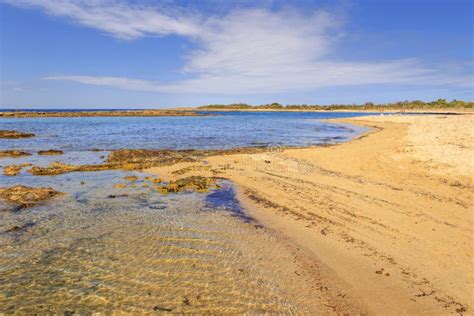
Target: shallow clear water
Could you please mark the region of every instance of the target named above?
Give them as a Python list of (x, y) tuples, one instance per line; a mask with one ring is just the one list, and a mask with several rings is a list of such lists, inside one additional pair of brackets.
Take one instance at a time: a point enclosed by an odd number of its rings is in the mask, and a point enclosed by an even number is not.
[(363, 130), (346, 124), (333, 124), (320, 121), (320, 119), (355, 116), (363, 115), (359, 113), (326, 113), (304, 112), (260, 112), (256, 113), (242, 112), (212, 112), (218, 116), (196, 117), (95, 117), (73, 118), (36, 118), (0, 119), (0, 129), (11, 129), (35, 133), (36, 137), (27, 139), (9, 140), (0, 140), (0, 149), (20, 149), (41, 150), (51, 148), (69, 151), (78, 151), (94, 149), (146, 148), (195, 149), (216, 149), (238, 147), (270, 145), (282, 145), (303, 146), (345, 141)]
[[(245, 215), (237, 200), (231, 183), (221, 181), (222, 188), (206, 194), (188, 193), (173, 195), (161, 195), (144, 178), (146, 174), (108, 171), (92, 173), (74, 173), (51, 177), (35, 177), (25, 174), (15, 179), (10, 177), (7, 184), (19, 183), (31, 185), (45, 185), (59, 188), (68, 194), (45, 205), (16, 212), (1, 212), (0, 218), (0, 313), (109, 313), (113, 312), (152, 313), (159, 311), (194, 313), (259, 313), (263, 312), (286, 313), (310, 312), (299, 294), (297, 276), (285, 268), (294, 259), (269, 233), (250, 217)], [(140, 176), (140, 181), (129, 183), (125, 189), (116, 189), (112, 185), (126, 182), (123, 177), (131, 174)], [(287, 287), (293, 281), (294, 287)]]
[[(114, 312), (139, 313), (173, 312), (178, 313), (281, 313), (308, 314), (315, 311), (308, 302), (316, 298), (294, 272), (296, 268), (294, 258), (275, 236), (250, 217), (236, 199), (232, 183), (221, 181), (221, 188), (207, 193), (159, 194), (153, 184), (144, 180), (146, 174), (138, 172), (109, 171), (89, 173), (70, 173), (57, 176), (33, 176), (23, 171), (18, 177), (0, 176), (0, 186), (26, 185), (31, 186), (50, 186), (67, 194), (43, 205), (15, 212), (0, 212), (0, 313), (41, 314), (73, 313), (87, 314), (95, 312), (110, 314)], [(87, 151), (93, 148), (223, 148), (262, 145), (305, 145), (345, 141), (363, 130), (347, 125), (323, 123), (316, 118), (348, 116), (352, 114), (318, 113), (229, 113), (222, 116), (207, 117), (119, 118), (72, 118), (10, 119), (0, 120), (0, 129), (13, 129), (38, 134), (32, 139), (0, 140), (0, 150), (15, 148), (30, 151), (54, 148), (65, 150), (65, 155), (46, 157), (36, 155), (15, 159), (0, 159), (0, 166), (30, 162), (36, 165), (48, 165), (52, 160), (75, 164), (100, 163), (109, 153)], [(137, 174), (140, 179), (133, 183), (124, 181), (123, 176)], [(125, 189), (114, 188), (115, 183), (128, 183)]]

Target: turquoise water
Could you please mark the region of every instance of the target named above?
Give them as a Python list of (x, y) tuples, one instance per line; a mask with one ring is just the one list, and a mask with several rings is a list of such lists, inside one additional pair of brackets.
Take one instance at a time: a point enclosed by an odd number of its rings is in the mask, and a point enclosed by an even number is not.
[(80, 151), (94, 149), (144, 148), (195, 149), (214, 149), (253, 146), (281, 145), (304, 146), (346, 141), (363, 130), (346, 124), (333, 124), (320, 121), (322, 119), (359, 116), (367, 113), (326, 113), (304, 112), (212, 112), (218, 116), (196, 117), (105, 117), (63, 118), (36, 118), (0, 119), (0, 129), (11, 129), (35, 133), (36, 137), (28, 139), (10, 140), (0, 140), (0, 149), (20, 149), (39, 150), (52, 148), (67, 151)]
[[(311, 283), (294, 272), (302, 270), (294, 255), (271, 230), (267, 230), (239, 204), (232, 182), (221, 180), (219, 189), (206, 193), (159, 194), (144, 172), (126, 172), (117, 170), (69, 173), (56, 176), (32, 176), (25, 167), (19, 176), (7, 177), (0, 173), (0, 188), (21, 184), (28, 186), (50, 186), (66, 194), (47, 203), (23, 210), (0, 212), (0, 314), (111, 314), (115, 313), (152, 314), (157, 312), (233, 314), (250, 313), (303, 314), (324, 314), (317, 303), (320, 293), (315, 290)], [(0, 167), (14, 164), (31, 163), (35, 165), (48, 165), (52, 160), (74, 164), (99, 163), (107, 157), (109, 149), (128, 148), (197, 148), (202, 149), (250, 146), (313, 145), (346, 141), (365, 130), (351, 125), (322, 122), (320, 119), (363, 115), (358, 113), (232, 113), (219, 116), (199, 117), (152, 117), (0, 119), (0, 129), (12, 129), (37, 134), (33, 138), (9, 140), (0, 139), (0, 150), (19, 149), (32, 152), (32, 156), (13, 159), (0, 159)], [(66, 154), (58, 156), (38, 156), (35, 150), (62, 149)], [(127, 182), (122, 178), (133, 174), (140, 178), (134, 182)], [(118, 183), (127, 185), (121, 189), (114, 187)], [(0, 209), (9, 206), (0, 200)], [(104, 151), (89, 151), (97, 147)]]

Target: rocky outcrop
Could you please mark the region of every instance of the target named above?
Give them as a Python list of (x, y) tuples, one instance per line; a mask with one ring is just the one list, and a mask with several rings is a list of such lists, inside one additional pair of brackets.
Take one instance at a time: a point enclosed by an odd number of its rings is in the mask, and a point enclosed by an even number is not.
[(168, 185), (162, 185), (157, 187), (158, 192), (165, 194), (172, 193), (176, 193), (186, 191), (206, 192), (212, 187), (218, 187), (215, 182), (216, 179), (199, 176), (191, 176), (182, 178), (175, 181), (171, 181)]
[(65, 164), (60, 162), (53, 162), (47, 167), (34, 167), (27, 171), (34, 175), (44, 175), (48, 176), (61, 174), (69, 172), (82, 172), (99, 171), (115, 169), (134, 170), (139, 170), (157, 166), (171, 165), (183, 162), (195, 162), (206, 157), (214, 155), (227, 155), (262, 152), (269, 149), (260, 147), (252, 147), (248, 148), (241, 148), (225, 150), (158, 150), (136, 149), (126, 149), (116, 150), (110, 153), (106, 162), (102, 164), (79, 165), (79, 166)]
[(0, 138), (9, 139), (27, 138), (35, 136), (35, 134), (29, 133), (25, 133), (12, 130), (0, 130)]
[(25, 167), (31, 166), (33, 164), (29, 163), (23, 163), (25, 164), (15, 165), (16, 164), (12, 165), (3, 167), (3, 174), (6, 176), (16, 176), (20, 173), (22, 168)]
[(50, 149), (51, 150), (46, 150), (38, 151), (38, 155), (44, 155), (42, 156), (53, 155), (60, 155), (64, 154), (64, 152), (60, 150), (56, 150)]
[(22, 168), (18, 165), (9, 165), (11, 166), (7, 166), (3, 167), (3, 175), (8, 176), (15, 176), (19, 174)]
[(202, 156), (204, 152), (193, 150), (158, 150), (136, 149), (120, 149), (112, 152), (106, 161), (111, 164), (137, 163), (144, 164), (158, 164), (162, 165), (167, 164), (173, 164), (179, 162), (191, 162), (196, 160), (195, 156)]
[(3, 150), (5, 151), (0, 151), (0, 159), (3, 158), (16, 158), (24, 156), (30, 156), (31, 154), (27, 152), (16, 150)]
[(19, 185), (8, 188), (0, 188), (0, 197), (12, 204), (18, 209), (22, 209), (24, 208), (33, 206), (45, 201), (49, 200), (54, 197), (63, 194), (49, 187), (44, 188), (44, 187), (35, 188)]
[(107, 164), (89, 165), (81, 165), (77, 166), (73, 165), (69, 165), (61, 162), (53, 162), (47, 167), (41, 167), (35, 166), (31, 168), (28, 172), (34, 175), (46, 176), (50, 176), (62, 174), (70, 172), (76, 172), (83, 171), (81, 172), (92, 171), (101, 171), (105, 170), (114, 169), (113, 167)]
[(201, 114), (193, 111), (175, 110), (126, 110), (128, 111), (120, 110), (111, 110), (109, 111), (70, 111), (72, 112), (64, 111), (59, 112), (51, 111), (20, 111), (0, 112), (0, 118), (21, 118), (44, 117), (147, 117), (170, 116), (207, 116), (210, 114)]

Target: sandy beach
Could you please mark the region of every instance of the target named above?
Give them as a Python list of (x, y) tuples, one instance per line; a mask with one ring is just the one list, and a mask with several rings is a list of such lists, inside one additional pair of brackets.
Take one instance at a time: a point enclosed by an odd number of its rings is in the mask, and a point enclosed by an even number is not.
[(320, 286), (320, 295), (351, 296), (352, 306), (357, 305), (357, 309), (345, 305), (334, 309), (339, 313), (352, 313), (356, 310), (373, 314), (471, 314), (474, 307), (473, 234), (473, 199), (474, 115), (437, 115), (389, 116), (385, 115), (346, 119), (337, 121), (370, 127), (371, 131), (350, 142), (333, 146), (282, 150), (275, 148), (263, 153), (211, 156), (197, 162), (183, 163), (149, 169), (167, 181), (191, 175), (216, 176), (232, 180), (238, 187), (239, 199), (254, 218), (277, 234), (300, 253), (297, 260), (312, 262), (319, 268), (306, 278), (339, 290), (325, 292), (324, 286)]

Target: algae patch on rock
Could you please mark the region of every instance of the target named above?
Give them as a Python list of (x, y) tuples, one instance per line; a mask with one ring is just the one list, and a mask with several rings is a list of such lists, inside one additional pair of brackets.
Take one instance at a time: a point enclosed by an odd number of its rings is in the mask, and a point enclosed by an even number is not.
[(6, 176), (15, 176), (19, 174), (22, 168), (20, 166), (16, 165), (9, 165), (11, 166), (7, 166), (3, 167), (3, 174)]
[(57, 175), (69, 172), (80, 172), (99, 171), (119, 169), (128, 170), (139, 170), (158, 166), (171, 165), (184, 162), (196, 162), (203, 158), (214, 155), (227, 155), (247, 153), (256, 153), (265, 150), (264, 148), (237, 148), (239, 149), (221, 150), (166, 150), (126, 149), (116, 150), (110, 153), (105, 163), (101, 164), (71, 165), (60, 162), (53, 162), (47, 167), (43, 167), (35, 166), (28, 171), (34, 175), (44, 175), (48, 176)]
[(23, 167), (27, 167), (33, 165), (30, 163), (23, 163), (25, 164), (15, 165), (16, 164), (3, 167), (3, 174), (6, 176), (17, 176), (20, 172)]
[(17, 185), (9, 188), (0, 188), (0, 197), (16, 206), (20, 209), (33, 206), (39, 203), (49, 200), (53, 197), (64, 194), (55, 190), (50, 187), (42, 187), (34, 188), (21, 185)]
[(128, 181), (133, 182), (137, 181), (139, 179), (138, 176), (126, 176), (125, 175), (124, 180)]
[(35, 166), (31, 168), (31, 169), (27, 171), (33, 175), (50, 176), (62, 174), (70, 172), (76, 172), (83, 171), (81, 172), (92, 171), (100, 171), (114, 169), (112, 166), (106, 164), (92, 165), (78, 165), (80, 166), (71, 165), (60, 162), (53, 162), (47, 167), (43, 167)]
[(186, 191), (207, 192), (210, 188), (214, 187), (218, 187), (216, 183), (215, 184), (215, 179), (199, 176), (191, 176), (183, 178), (173, 181), (172, 181), (165, 185), (159, 186), (157, 188), (158, 192), (165, 194), (172, 193), (176, 193)]
[(108, 163), (117, 164), (129, 163), (152, 164), (173, 164), (179, 162), (190, 162), (195, 161), (193, 155), (198, 155), (201, 153), (199, 151), (189, 150), (158, 150), (136, 149), (120, 149), (112, 152), (109, 156), (107, 160)]
[(16, 150), (2, 150), (4, 151), (0, 151), (0, 159), (3, 158), (17, 158), (25, 156), (31, 156), (31, 154), (27, 152)]
[(12, 130), (0, 130), (0, 138), (9, 139), (27, 138), (35, 136), (35, 134), (29, 133), (25, 133)]
[(46, 150), (38, 151), (38, 155), (46, 156), (51, 155), (60, 155), (64, 154), (64, 152), (60, 150), (56, 150), (50, 149), (51, 150)]

